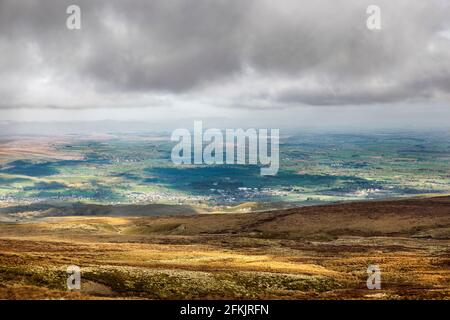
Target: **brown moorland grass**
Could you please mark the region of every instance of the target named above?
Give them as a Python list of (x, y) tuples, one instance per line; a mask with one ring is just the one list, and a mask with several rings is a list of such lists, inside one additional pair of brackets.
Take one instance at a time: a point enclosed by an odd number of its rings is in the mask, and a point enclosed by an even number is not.
[[(281, 210), (276, 212), (148, 217), (107, 217), (65, 217), (23, 222), (0, 224), (0, 299), (42, 299), (46, 298), (89, 299), (262, 299), (450, 299), (450, 197), (433, 198), (351, 203)], [(66, 290), (66, 268), (70, 265), (79, 265), (82, 271), (82, 289), (76, 293)], [(368, 290), (366, 286), (368, 264), (378, 264), (381, 270), (382, 290)]]

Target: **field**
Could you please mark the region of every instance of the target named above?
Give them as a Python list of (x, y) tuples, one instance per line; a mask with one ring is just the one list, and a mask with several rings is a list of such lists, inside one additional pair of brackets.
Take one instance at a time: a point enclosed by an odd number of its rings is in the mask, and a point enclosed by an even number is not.
[[(56, 217), (0, 224), (0, 299), (248, 299), (450, 299), (450, 197), (436, 197), (404, 200), (372, 201), (316, 206), (257, 213), (197, 214), (185, 215), (125, 217), (84, 216)], [(68, 265), (81, 266), (81, 290), (69, 292), (66, 288), (67, 270)], [(377, 264), (381, 270), (381, 290), (369, 290), (366, 286), (368, 264)]]

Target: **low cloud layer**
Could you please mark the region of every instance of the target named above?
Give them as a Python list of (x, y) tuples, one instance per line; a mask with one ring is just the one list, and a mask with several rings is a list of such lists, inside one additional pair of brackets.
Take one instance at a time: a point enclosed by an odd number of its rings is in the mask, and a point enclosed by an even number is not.
[[(0, 109), (60, 109), (161, 107), (201, 105), (251, 109), (271, 109), (304, 106), (326, 106), (449, 102), (450, 91), (450, 0), (333, 0), (302, 1), (294, 0), (161, 0), (97, 1), (0, 0)], [(74, 31), (66, 29), (66, 8), (72, 4), (80, 5), (82, 12), (82, 29)], [(371, 31), (366, 28), (366, 7), (376, 3), (381, 9), (382, 30)]]

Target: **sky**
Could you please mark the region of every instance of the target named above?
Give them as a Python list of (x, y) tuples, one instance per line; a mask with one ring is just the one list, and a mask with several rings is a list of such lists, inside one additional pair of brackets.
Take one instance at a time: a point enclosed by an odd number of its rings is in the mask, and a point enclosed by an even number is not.
[[(85, 0), (0, 0), (0, 121), (26, 122), (111, 121), (146, 121), (162, 127), (186, 125), (196, 119), (216, 126), (275, 127), (443, 127), (448, 126), (450, 115), (450, 0), (318, 0), (314, 1), (292, 0)], [(81, 30), (71, 30), (66, 27), (67, 7), (74, 4), (81, 8)], [(378, 5), (381, 11), (381, 30), (369, 30), (366, 25), (368, 5)]]

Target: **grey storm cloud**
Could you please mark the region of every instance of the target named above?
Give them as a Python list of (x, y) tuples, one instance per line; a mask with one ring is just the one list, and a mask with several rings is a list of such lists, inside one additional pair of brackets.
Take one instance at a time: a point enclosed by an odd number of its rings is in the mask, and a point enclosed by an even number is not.
[[(266, 106), (295, 105), (347, 105), (398, 102), (417, 100), (448, 99), (450, 92), (450, 0), (320, 0), (312, 1), (290, 0), (131, 0), (127, 1), (85, 0), (70, 1), (62, 0), (0, 0), (0, 108), (53, 106), (63, 108), (104, 106), (117, 100), (130, 104), (140, 96), (158, 94), (177, 96), (219, 96), (222, 101), (235, 102), (237, 97), (252, 96), (264, 97)], [(71, 31), (66, 28), (66, 8), (72, 4), (80, 5), (82, 14), (82, 30)], [(381, 7), (382, 30), (371, 31), (366, 28), (366, 9), (371, 3)], [(250, 100), (239, 102), (243, 106), (253, 104)]]

